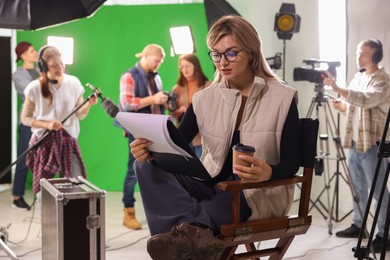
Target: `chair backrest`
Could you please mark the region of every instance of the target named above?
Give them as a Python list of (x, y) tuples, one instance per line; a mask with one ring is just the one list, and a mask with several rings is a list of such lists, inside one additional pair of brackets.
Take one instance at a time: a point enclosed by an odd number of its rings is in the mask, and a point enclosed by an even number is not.
[(318, 132), (319, 123), (318, 119), (304, 118), (299, 119), (300, 135), (300, 151), (301, 159), (300, 166), (313, 168), (314, 166), (316, 152), (316, 148)]
[(303, 177), (308, 179), (306, 182), (302, 182), (300, 198), (298, 215), (303, 216), (308, 215), (309, 209), (311, 189), (312, 178), (315, 161), (316, 152), (317, 148), (317, 139), (318, 135), (319, 123), (318, 119), (306, 118), (302, 118), (299, 120), (300, 134), (300, 166), (304, 167), (303, 173)]

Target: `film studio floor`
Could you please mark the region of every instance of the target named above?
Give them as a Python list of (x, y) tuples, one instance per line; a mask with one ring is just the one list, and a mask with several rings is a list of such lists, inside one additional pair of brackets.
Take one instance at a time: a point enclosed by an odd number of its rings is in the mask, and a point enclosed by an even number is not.
[[(146, 242), (149, 237), (149, 234), (145, 218), (139, 193), (136, 193), (137, 202), (136, 205), (136, 213), (139, 220), (143, 225), (143, 229), (136, 231), (130, 230), (122, 226), (123, 208), (121, 201), (122, 192), (108, 192), (105, 200), (106, 212), (106, 260), (136, 259), (145, 260), (150, 259), (146, 251)], [(3, 190), (0, 193), (0, 228), (7, 228), (8, 237), (7, 246), (16, 254), (19, 259), (35, 260), (42, 259), (41, 244), (41, 233), (40, 212), (37, 207), (29, 211), (21, 211), (11, 207), (12, 196), (9, 187), (5, 187), (1, 185)], [(313, 223), (306, 235), (297, 236), (292, 243), (286, 254), (284, 259), (324, 260), (333, 259), (356, 259), (353, 255), (352, 248), (356, 246), (357, 239), (353, 239), (337, 238), (334, 234), (330, 236), (327, 221), (321, 216), (315, 208), (310, 212), (313, 216)], [(351, 221), (351, 217), (349, 216), (342, 221), (338, 222), (333, 222), (333, 233), (350, 226)], [(32, 190), (28, 190), (25, 198), (27, 202), (32, 202)], [(0, 259), (10, 259), (0, 247)], [(390, 259), (390, 252), (386, 254), (386, 259)], [(380, 259), (380, 253), (375, 256)]]

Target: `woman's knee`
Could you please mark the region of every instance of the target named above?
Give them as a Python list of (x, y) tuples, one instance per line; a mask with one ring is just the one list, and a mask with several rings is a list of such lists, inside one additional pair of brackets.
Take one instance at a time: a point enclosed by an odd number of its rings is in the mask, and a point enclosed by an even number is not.
[(135, 161), (133, 165), (133, 169), (138, 180), (141, 176), (142, 179), (142, 176), (152, 172), (153, 170), (153, 164), (151, 163), (145, 162), (141, 162)]

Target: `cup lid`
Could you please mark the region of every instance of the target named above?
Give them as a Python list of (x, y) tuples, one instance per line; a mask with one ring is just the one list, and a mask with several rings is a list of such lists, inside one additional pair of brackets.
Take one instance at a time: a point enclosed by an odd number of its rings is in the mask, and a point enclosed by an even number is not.
[(234, 144), (233, 148), (235, 151), (244, 152), (255, 152), (255, 148), (251, 146), (244, 145), (244, 144), (239, 143), (235, 145)]

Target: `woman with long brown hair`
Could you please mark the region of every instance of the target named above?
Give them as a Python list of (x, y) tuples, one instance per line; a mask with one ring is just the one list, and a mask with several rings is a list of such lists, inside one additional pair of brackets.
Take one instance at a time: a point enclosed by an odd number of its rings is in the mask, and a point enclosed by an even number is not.
[[(180, 74), (177, 83), (172, 90), (176, 95), (177, 99), (177, 111), (171, 111), (170, 113), (179, 125), (184, 114), (187, 110), (189, 106), (192, 102), (192, 98), (195, 93), (203, 89), (211, 84), (207, 77), (204, 73), (201, 67), (200, 62), (198, 58), (195, 54), (184, 54), (179, 57), (179, 70)], [(202, 152), (201, 139), (199, 133), (192, 141), (190, 145), (198, 157), (200, 158)]]
[[(84, 119), (87, 115), (91, 106), (97, 104), (97, 97), (93, 96), (88, 102), (84, 103), (83, 95), (85, 90), (77, 77), (63, 73), (65, 69), (59, 50), (52, 46), (43, 46), (39, 52), (38, 65), (41, 73), (40, 78), (33, 81), (26, 87), (24, 93), (26, 97), (23, 106), (21, 119), (23, 124), (31, 127), (32, 135), (30, 142), (30, 146), (34, 145), (42, 136), (48, 134), (38, 145), (27, 154), (26, 163), (33, 173), (33, 192), (38, 193), (40, 189), (39, 180), (42, 178), (53, 178), (59, 171), (62, 177), (69, 177), (86, 176), (85, 169), (77, 139), (80, 131), (80, 127), (79, 120)], [(72, 112), (77, 108), (79, 108), (76, 113)]]

